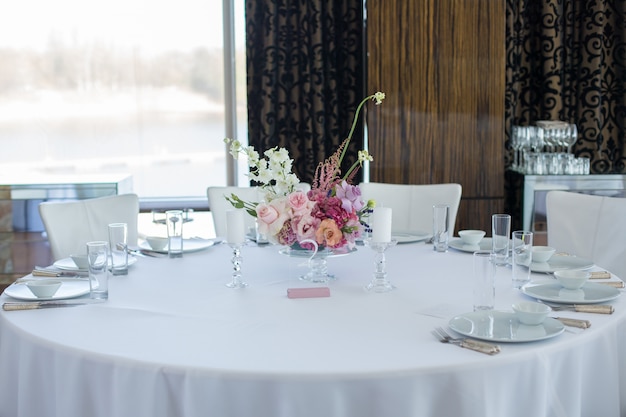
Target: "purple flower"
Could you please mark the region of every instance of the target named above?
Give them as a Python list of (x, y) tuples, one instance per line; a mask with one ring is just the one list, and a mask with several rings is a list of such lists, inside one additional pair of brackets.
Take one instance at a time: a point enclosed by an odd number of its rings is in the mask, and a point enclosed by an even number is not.
[(336, 196), (341, 200), (343, 209), (348, 212), (357, 211), (361, 210), (365, 206), (361, 198), (361, 192), (358, 186), (356, 186), (349, 184), (344, 180), (336, 188)]

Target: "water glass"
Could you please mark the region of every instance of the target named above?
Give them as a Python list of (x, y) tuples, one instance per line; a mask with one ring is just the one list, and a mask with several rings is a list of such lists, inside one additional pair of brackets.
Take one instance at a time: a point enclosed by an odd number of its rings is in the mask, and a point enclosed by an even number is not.
[(512, 283), (514, 288), (520, 288), (527, 283), (530, 282), (530, 267), (532, 260), (533, 232), (525, 231), (514, 231), (512, 242), (513, 247), (512, 254)]
[(183, 256), (183, 210), (170, 210), (166, 212), (166, 222), (168, 237), (168, 254), (170, 258), (178, 258)]
[(473, 274), (474, 278), (473, 293), (473, 306), (474, 311), (483, 310), (493, 310), (495, 303), (495, 280), (496, 272), (495, 257), (492, 251), (485, 250), (480, 250), (473, 253)]
[(508, 258), (511, 222), (511, 216), (507, 214), (494, 214), (492, 217), (492, 251), (495, 256), (495, 264), (498, 266), (502, 266), (507, 264)]
[(108, 225), (109, 242), (111, 257), (112, 275), (128, 275), (128, 265), (127, 224), (125, 223), (113, 223)]
[(449, 238), (449, 206), (444, 204), (442, 204), (433, 206), (433, 249), (438, 252), (445, 252), (448, 250)]
[(108, 267), (109, 243), (105, 241), (95, 241), (87, 243), (87, 254), (89, 266), (89, 274), (90, 296), (94, 299), (108, 299), (108, 284), (109, 272)]

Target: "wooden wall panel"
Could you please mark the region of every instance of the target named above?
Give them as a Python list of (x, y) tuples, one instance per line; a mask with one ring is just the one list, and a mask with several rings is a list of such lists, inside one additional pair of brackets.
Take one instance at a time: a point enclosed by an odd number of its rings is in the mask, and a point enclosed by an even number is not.
[[(367, 91), (385, 91), (387, 97), (383, 105), (375, 110), (377, 116), (368, 119), (369, 149), (375, 160), (370, 166), (370, 181), (421, 184), (456, 182), (463, 186), (463, 199), (470, 199), (475, 202), (461, 205), (456, 228), (480, 227), (490, 231), (490, 213), (502, 210), (504, 198), (504, 88), (505, 14), (503, 1), (485, 0), (367, 0), (367, 13)], [(470, 222), (473, 216), (464, 210), (477, 204), (485, 209), (487, 219), (479, 224)], [(474, 200), (485, 200), (479, 204)]]

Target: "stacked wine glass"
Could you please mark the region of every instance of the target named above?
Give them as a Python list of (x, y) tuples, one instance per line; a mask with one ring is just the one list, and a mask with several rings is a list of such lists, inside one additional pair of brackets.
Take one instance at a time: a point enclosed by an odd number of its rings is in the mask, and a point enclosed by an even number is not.
[(584, 175), (589, 174), (590, 170), (589, 158), (583, 157), (575, 157), (572, 152), (572, 147), (578, 139), (578, 133), (576, 125), (558, 121), (538, 121), (535, 126), (512, 126), (510, 143), (513, 150), (513, 161), (510, 169), (524, 174), (543, 175)]

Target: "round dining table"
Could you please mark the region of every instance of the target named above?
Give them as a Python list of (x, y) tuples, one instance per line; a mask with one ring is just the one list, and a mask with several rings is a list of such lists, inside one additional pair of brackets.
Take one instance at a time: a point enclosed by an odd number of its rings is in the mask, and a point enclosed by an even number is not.
[[(493, 356), (438, 341), (431, 332), (440, 326), (457, 336), (448, 326), (451, 319), (473, 311), (473, 253), (452, 248), (441, 254), (422, 241), (395, 245), (385, 252), (387, 277), (396, 289), (380, 293), (365, 291), (376, 267), (374, 250), (359, 245), (353, 253), (328, 258), (328, 269), (335, 277), (327, 283), (316, 284), (299, 279), (307, 272), (307, 258), (286, 255), (278, 246), (249, 243), (241, 248), (241, 272), (247, 288), (227, 288), (233, 273), (232, 248), (221, 242), (202, 250), (185, 253), (182, 258), (138, 257), (126, 276), (111, 276), (107, 302), (65, 307), (0, 312), (0, 417), (171, 417), (175, 416), (274, 417), (375, 417), (446, 416), (498, 417), (560, 416), (626, 416), (626, 298), (619, 296), (606, 302), (614, 307), (613, 315), (554, 310), (551, 315), (589, 320), (589, 329), (570, 327), (552, 337), (497, 343), (502, 350)], [(494, 309), (509, 313), (513, 303), (533, 299), (511, 285), (511, 268), (497, 267)], [(288, 288), (328, 287), (329, 297), (288, 298)], [(533, 282), (556, 282), (549, 273), (531, 273)], [(17, 301), (4, 294), (1, 302)], [(614, 275), (608, 281), (620, 281)]]

